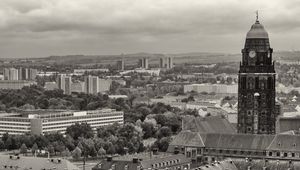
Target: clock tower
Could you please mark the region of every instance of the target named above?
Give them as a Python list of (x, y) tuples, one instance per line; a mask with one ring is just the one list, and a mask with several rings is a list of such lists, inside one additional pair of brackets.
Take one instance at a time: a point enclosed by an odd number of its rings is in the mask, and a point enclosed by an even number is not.
[(239, 133), (266, 134), (275, 134), (275, 125), (277, 114), (275, 110), (275, 77), (276, 75), (274, 67), (274, 63), (272, 60), (272, 54), (273, 50), (270, 46), (268, 34), (257, 18), (255, 23), (252, 25), (250, 30), (247, 34), (244, 48), (242, 50), (242, 62), (240, 63), (238, 91), (238, 123), (237, 128)]

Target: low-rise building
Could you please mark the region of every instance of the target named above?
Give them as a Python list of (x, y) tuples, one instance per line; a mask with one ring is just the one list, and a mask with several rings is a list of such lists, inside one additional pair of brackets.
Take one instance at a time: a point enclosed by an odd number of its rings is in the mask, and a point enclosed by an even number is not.
[(17, 170), (15, 169), (22, 170), (79, 170), (79, 168), (66, 159), (55, 158), (51, 158), (47, 159), (48, 158), (28, 157), (24, 157), (12, 155), (0, 155), (0, 169), (3, 170)]
[(93, 166), (92, 170), (112, 170), (110, 169), (119, 170), (132, 170), (153, 169), (162, 170), (167, 169), (171, 170), (184, 169), (191, 169), (191, 159), (187, 158), (186, 157), (186, 156), (182, 154), (177, 154), (179, 155), (152, 155), (152, 157), (146, 157), (139, 155), (135, 155), (132, 158), (129, 154), (122, 158), (113, 159), (112, 157), (109, 157), (105, 160), (103, 160), (94, 167)]
[(219, 94), (237, 94), (238, 92), (238, 85), (236, 84), (232, 85), (220, 84), (191, 84), (189, 85), (185, 85), (184, 87), (184, 91), (185, 93), (194, 91), (195, 92), (201, 93), (202, 92), (211, 93), (213, 92)]
[(43, 134), (47, 133), (56, 132), (64, 133), (68, 127), (76, 123), (87, 123), (95, 130), (100, 127), (108, 125), (115, 123), (124, 124), (124, 115), (123, 111), (117, 111), (113, 109), (103, 109), (101, 110), (77, 111), (66, 111), (44, 110), (39, 110), (23, 111), (22, 113), (4, 114), (0, 114), (0, 136), (6, 133), (12, 134), (19, 135), (27, 133), (36, 134)]
[(247, 134), (243, 134), (239, 133), (233, 134), (207, 133), (203, 133), (187, 131), (182, 131), (176, 136), (169, 146), (168, 151), (173, 153), (178, 152), (187, 156), (187, 157), (197, 161), (212, 162), (226, 158), (243, 158), (264, 159), (287, 160), (300, 160), (300, 135), (281, 134), (271, 135)]
[(35, 85), (36, 83), (35, 81), (19, 80), (0, 80), (0, 89), (21, 89), (26, 86), (28, 86)]

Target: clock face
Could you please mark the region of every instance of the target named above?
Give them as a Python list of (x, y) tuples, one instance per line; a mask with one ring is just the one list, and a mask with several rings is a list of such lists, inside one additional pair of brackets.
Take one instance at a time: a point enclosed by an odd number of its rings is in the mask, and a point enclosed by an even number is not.
[(256, 52), (252, 50), (249, 52), (249, 57), (254, 58), (256, 56)]

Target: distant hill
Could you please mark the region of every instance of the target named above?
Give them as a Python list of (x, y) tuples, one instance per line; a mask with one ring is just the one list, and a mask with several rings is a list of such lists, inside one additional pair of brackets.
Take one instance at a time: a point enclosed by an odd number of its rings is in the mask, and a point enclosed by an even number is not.
[[(52, 56), (44, 58), (36, 58), (28, 59), (36, 62), (34, 63), (41, 63), (45, 64), (49, 63), (64, 64), (78, 64), (83, 65), (104, 64), (102, 65), (110, 64), (114, 64), (118, 61), (124, 58), (126, 65), (136, 64), (138, 61), (138, 59), (146, 57), (149, 58), (149, 64), (159, 64), (159, 59), (166, 56), (170, 56), (174, 57), (174, 63), (177, 64), (189, 63), (192, 64), (208, 64), (212, 63), (233, 62), (241, 62), (241, 53), (234, 54), (220, 53), (200, 52), (182, 53), (170, 54), (146, 53), (142, 52), (138, 53), (119, 55), (74, 55), (56, 56)], [(273, 59), (282, 62), (292, 63), (295, 62), (299, 62), (300, 58), (300, 51), (277, 51), (273, 53)], [(21, 61), (23, 59), (17, 59)]]

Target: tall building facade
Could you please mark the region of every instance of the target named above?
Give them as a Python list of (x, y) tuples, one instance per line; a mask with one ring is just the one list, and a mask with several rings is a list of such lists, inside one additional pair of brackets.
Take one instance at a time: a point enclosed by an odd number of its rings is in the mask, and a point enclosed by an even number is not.
[(149, 59), (147, 58), (143, 58), (139, 60), (139, 64), (141, 68), (148, 69), (149, 69)]
[(71, 76), (64, 75), (60, 75), (58, 78), (57, 85), (58, 83), (58, 88), (64, 91), (64, 94), (71, 94), (71, 90), (72, 80)]
[(167, 57), (163, 58), (160, 58), (159, 63), (160, 68), (172, 69), (174, 65), (173, 62), (173, 57)]
[(276, 118), (278, 114), (275, 110), (275, 77), (276, 75), (274, 67), (274, 63), (272, 60), (272, 54), (273, 50), (270, 46), (268, 34), (262, 25), (257, 19), (247, 34), (244, 49), (242, 49), (242, 61), (240, 64), (238, 91), (238, 123), (237, 128), (239, 133), (266, 134), (275, 134), (275, 126)]
[(4, 80), (35, 80), (35, 79), (37, 75), (37, 69), (19, 68), (20, 69), (12, 68), (5, 68), (4, 71)]
[(19, 80), (19, 78), (18, 69), (12, 68), (4, 68), (4, 80)]
[(95, 94), (99, 92), (99, 77), (95, 76), (94, 76), (88, 75), (90, 76), (86, 76), (85, 79), (85, 92), (88, 94)]

